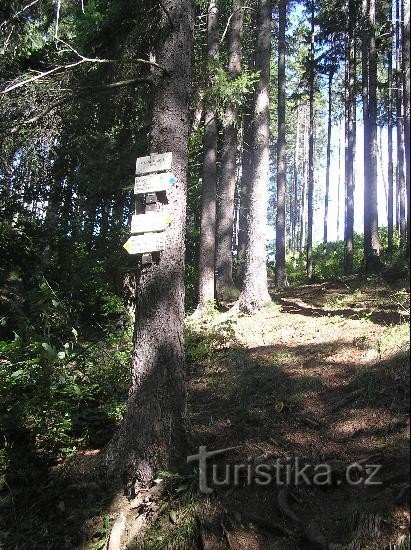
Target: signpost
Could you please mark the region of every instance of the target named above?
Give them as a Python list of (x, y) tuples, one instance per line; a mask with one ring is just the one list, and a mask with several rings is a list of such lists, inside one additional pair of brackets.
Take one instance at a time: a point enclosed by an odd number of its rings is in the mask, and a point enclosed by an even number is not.
[(158, 154), (154, 154), (149, 156), (143, 157), (138, 158), (136, 164), (136, 175), (151, 174), (149, 173), (163, 172), (171, 170), (172, 164), (172, 153)]
[(131, 230), (132, 235), (123, 246), (130, 255), (141, 254), (141, 261), (142, 265), (153, 263), (151, 252), (159, 252), (165, 249), (165, 230), (172, 220), (161, 208), (161, 202), (165, 198), (159, 199), (156, 193), (168, 190), (176, 181), (175, 175), (171, 173), (172, 163), (172, 152), (162, 154), (155, 154), (137, 159), (134, 194), (141, 196), (138, 203), (144, 213), (132, 215)]
[(157, 233), (145, 233), (140, 235), (132, 236), (128, 240), (123, 246), (127, 251), (130, 255), (139, 254), (144, 254), (150, 252), (155, 252), (164, 250), (165, 246), (165, 232), (159, 232)]
[(134, 194), (143, 194), (147, 193), (154, 192), (166, 191), (169, 187), (175, 183), (176, 179), (174, 175), (170, 172), (166, 172), (164, 173), (147, 175), (135, 178)]
[(164, 231), (171, 222), (170, 216), (163, 212), (149, 212), (149, 213), (138, 215), (133, 215), (131, 223), (131, 233), (136, 234), (150, 232), (157, 232)]

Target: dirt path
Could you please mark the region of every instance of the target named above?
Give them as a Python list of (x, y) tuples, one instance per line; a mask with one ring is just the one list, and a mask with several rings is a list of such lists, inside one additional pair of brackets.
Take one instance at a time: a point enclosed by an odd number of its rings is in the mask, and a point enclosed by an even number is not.
[[(214, 459), (223, 480), (226, 464), (234, 472), (234, 465), (274, 464), (277, 458), (285, 464), (295, 464), (296, 457), (305, 464), (329, 464), (333, 472), (331, 485), (320, 487), (297, 485), (293, 480), (287, 488), (275, 482), (263, 488), (243, 476), (236, 485), (233, 474), (228, 486), (215, 488), (216, 496), (210, 498), (211, 517), (206, 518), (205, 525), (222, 524), (223, 534), (212, 542), (210, 548), (384, 548), (405, 536), (408, 518), (406, 493), (403, 489), (408, 480), (409, 442), (408, 402), (409, 396), (406, 351), (408, 343), (407, 315), (399, 291), (383, 286), (353, 288), (339, 284), (304, 287), (274, 295), (274, 303), (254, 317), (240, 317), (226, 326), (227, 347), (191, 367), (189, 411), (197, 443), (211, 450), (238, 447), (222, 457)], [(357, 462), (382, 466), (376, 477), (383, 484), (376, 486), (346, 484), (346, 467)]]

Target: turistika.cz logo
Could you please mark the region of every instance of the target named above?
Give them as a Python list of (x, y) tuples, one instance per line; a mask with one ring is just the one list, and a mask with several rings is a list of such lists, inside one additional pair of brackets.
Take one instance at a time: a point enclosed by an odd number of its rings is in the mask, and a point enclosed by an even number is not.
[(206, 446), (200, 446), (198, 454), (187, 457), (187, 463), (198, 462), (199, 468), (199, 488), (201, 493), (210, 495), (215, 487), (239, 486), (245, 484), (249, 486), (253, 484), (264, 487), (269, 485), (284, 486), (315, 486), (320, 487), (346, 484), (352, 486), (362, 485), (367, 486), (380, 486), (383, 482), (377, 477), (383, 465), (373, 464), (366, 464), (355, 462), (348, 464), (343, 468), (343, 474), (335, 480), (335, 471), (332, 465), (326, 462), (314, 464), (303, 461), (298, 457), (291, 461), (284, 462), (280, 458), (270, 463), (248, 464), (211, 464), (210, 459), (236, 449), (237, 447), (208, 451)]

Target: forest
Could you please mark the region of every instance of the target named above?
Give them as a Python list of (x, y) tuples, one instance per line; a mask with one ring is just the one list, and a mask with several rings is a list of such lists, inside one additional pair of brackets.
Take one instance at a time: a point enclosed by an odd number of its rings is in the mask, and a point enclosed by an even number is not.
[(410, 76), (410, 0), (0, 0), (0, 549), (169, 550), (410, 550), (409, 420)]

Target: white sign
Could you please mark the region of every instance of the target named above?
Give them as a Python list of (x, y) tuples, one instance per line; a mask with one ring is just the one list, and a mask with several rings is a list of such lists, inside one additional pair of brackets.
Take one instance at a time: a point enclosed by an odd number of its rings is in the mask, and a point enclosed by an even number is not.
[(143, 157), (138, 158), (136, 164), (136, 175), (140, 175), (158, 172), (162, 172), (171, 170), (172, 164), (172, 152), (162, 154), (154, 154), (149, 156)]
[(147, 175), (135, 178), (134, 194), (143, 194), (153, 192), (165, 191), (172, 185), (176, 182), (175, 176), (170, 172), (166, 172), (164, 173)]
[(171, 222), (172, 221), (171, 217), (167, 214), (163, 212), (149, 212), (149, 213), (138, 215), (133, 215), (131, 223), (131, 233), (134, 234), (149, 232), (155, 232), (164, 231)]
[(129, 254), (142, 254), (151, 252), (160, 251), (164, 250), (165, 246), (165, 233), (164, 232), (160, 233), (147, 233), (140, 235), (130, 237), (127, 242), (123, 245), (126, 250)]

